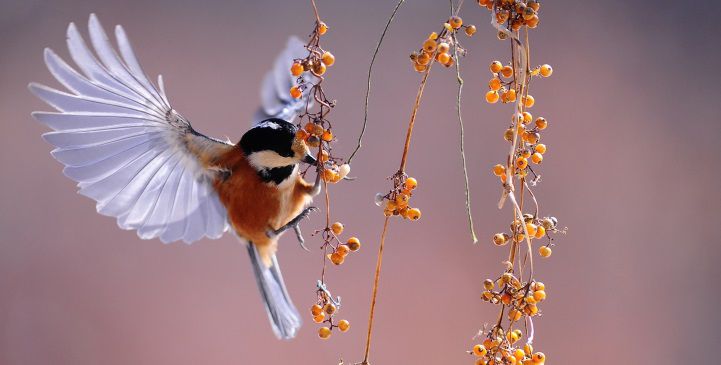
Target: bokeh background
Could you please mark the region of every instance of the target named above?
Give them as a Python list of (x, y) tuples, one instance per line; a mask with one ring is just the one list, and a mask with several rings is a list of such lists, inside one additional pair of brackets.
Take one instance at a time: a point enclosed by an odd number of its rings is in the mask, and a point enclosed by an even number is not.
[[(377, 63), (365, 144), (352, 167), (358, 181), (332, 186), (333, 215), (365, 244), (343, 266), (329, 270), (329, 284), (343, 299), (342, 317), (351, 320), (352, 330), (320, 342), (309, 316), (296, 341), (280, 342), (273, 337), (261, 305), (244, 248), (232, 237), (189, 245), (138, 240), (135, 233), (118, 229), (113, 219), (97, 215), (92, 201), (77, 194), (39, 135), (47, 130), (29, 117), (32, 110), (49, 110), (25, 89), (30, 80), (56, 85), (42, 63), (42, 49), (48, 45), (67, 58), (64, 31), (71, 20), (85, 28), (89, 12), (97, 12), (106, 28), (123, 23), (148, 74), (163, 73), (171, 102), (205, 134), (238, 140), (259, 102), (258, 85), (289, 34), (307, 35), (314, 19), (308, 1), (151, 1), (28, 0), (0, 2), (0, 318), (0, 364), (336, 364), (341, 357), (348, 362), (361, 360), (374, 264), (383, 216), (373, 204), (373, 195), (390, 187), (385, 178), (395, 171), (419, 78), (406, 57), (448, 14), (448, 2), (407, 0), (390, 30)], [(536, 323), (536, 347), (548, 355), (550, 364), (646, 364), (707, 363), (719, 344), (719, 230), (721, 203), (718, 166), (721, 110), (718, 71), (720, 65), (718, 2), (690, 5), (680, 1), (648, 2), (545, 0), (539, 28), (532, 33), (533, 63), (552, 63), (556, 73), (531, 85), (537, 102), (532, 111), (551, 121), (543, 139), (549, 147), (538, 192), (543, 214), (556, 215), (569, 234), (558, 239), (552, 258), (537, 261), (537, 276), (547, 284), (549, 296)], [(488, 169), (508, 151), (502, 136), (511, 107), (484, 103), (489, 61), (509, 57), (508, 46), (496, 40), (487, 12), (468, 0), (461, 14), (466, 22), (478, 25), (478, 35), (463, 41), (470, 53), (462, 62), (465, 85), (464, 111), (475, 223), (482, 242), (472, 245), (467, 234), (454, 104), (456, 82), (452, 70), (433, 70), (419, 116), (407, 170), (421, 182), (413, 203), (424, 211), (420, 223), (392, 222), (385, 256), (371, 360), (375, 364), (470, 364), (473, 360), (466, 353), (478, 328), (494, 319), (498, 309), (479, 300), (482, 279), (499, 273), (506, 250), (489, 245), (490, 235), (507, 226), (511, 212), (495, 208), (501, 189)], [(395, 1), (318, 1), (321, 16), (332, 28), (322, 42), (338, 59), (328, 72), (327, 91), (339, 104), (332, 114), (342, 156), (351, 152), (362, 121), (366, 74), (371, 52)], [(314, 284), (321, 270), (320, 252), (304, 253), (290, 235), (282, 240), (280, 258), (292, 297), (304, 314), (314, 300)], [(321, 223), (319, 214), (305, 225), (307, 234)]]

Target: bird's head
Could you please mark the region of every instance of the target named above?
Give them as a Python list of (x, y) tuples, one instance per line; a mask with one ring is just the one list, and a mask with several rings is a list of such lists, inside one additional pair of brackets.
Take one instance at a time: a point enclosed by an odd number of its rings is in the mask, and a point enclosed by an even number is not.
[(240, 145), (250, 165), (260, 172), (268, 170), (281, 168), (286, 169), (292, 169), (301, 162), (313, 164), (317, 161), (311, 154), (304, 140), (296, 138), (297, 126), (282, 119), (272, 118), (258, 124), (244, 134), (240, 141)]

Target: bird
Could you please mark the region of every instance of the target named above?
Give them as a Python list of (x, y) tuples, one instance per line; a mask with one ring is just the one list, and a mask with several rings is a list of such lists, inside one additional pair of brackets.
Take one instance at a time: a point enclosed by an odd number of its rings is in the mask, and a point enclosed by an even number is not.
[(79, 193), (95, 200), (98, 213), (116, 218), (119, 228), (136, 231), (141, 239), (159, 239), (164, 243), (180, 241), (191, 243), (205, 238), (216, 239), (229, 232), (237, 236), (246, 246), (260, 293), (274, 333), (280, 339), (294, 339), (302, 322), (286, 288), (276, 255), (279, 237), (289, 229), (294, 229), (302, 246), (303, 242), (299, 222), (317, 209), (309, 205), (321, 189), (320, 174), (310, 183), (300, 174), (301, 164), (317, 165), (317, 161), (302, 138), (297, 138), (298, 127), (291, 122), (311, 101), (306, 93), (299, 99), (293, 99), (287, 92), (296, 80), (289, 71), (294, 59), (304, 58), (308, 51), (300, 39), (292, 36), (263, 79), (261, 87), (261, 104), (238, 143), (206, 136), (194, 129), (189, 120), (172, 108), (165, 91), (162, 75), (158, 76), (157, 87), (144, 73), (122, 25), (115, 26), (116, 50), (95, 14), (91, 14), (87, 25), (92, 51), (73, 22), (67, 27), (67, 44), (70, 56), (77, 67), (73, 68), (48, 47), (44, 52), (44, 60), (50, 72), (68, 91), (62, 91), (37, 83), (29, 83), (30, 91), (57, 111), (52, 112), (36, 111), (31, 116), (53, 130), (42, 135), (53, 147), (52, 156), (64, 165), (63, 174), (77, 182)]

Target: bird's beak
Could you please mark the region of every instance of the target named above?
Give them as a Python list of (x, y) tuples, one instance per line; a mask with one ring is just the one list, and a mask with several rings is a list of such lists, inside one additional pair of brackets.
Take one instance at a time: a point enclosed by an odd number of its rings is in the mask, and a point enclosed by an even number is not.
[(312, 155), (308, 154), (306, 154), (303, 160), (303, 162), (304, 162), (311, 165), (315, 165), (317, 161)]

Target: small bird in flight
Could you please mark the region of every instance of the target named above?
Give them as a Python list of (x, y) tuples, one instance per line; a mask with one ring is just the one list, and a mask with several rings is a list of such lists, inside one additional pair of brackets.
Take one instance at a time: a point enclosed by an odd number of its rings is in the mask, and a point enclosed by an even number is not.
[(67, 29), (67, 43), (70, 55), (77, 67), (73, 68), (50, 49), (45, 49), (45, 62), (50, 72), (68, 91), (61, 91), (35, 83), (28, 85), (31, 91), (58, 112), (32, 112), (33, 117), (53, 130), (42, 137), (56, 147), (51, 155), (65, 165), (63, 173), (78, 183), (79, 193), (95, 200), (99, 214), (115, 217), (120, 228), (135, 231), (141, 239), (159, 238), (164, 243), (179, 241), (191, 243), (206, 237), (216, 240), (229, 230), (246, 242), (254, 273), (274, 332), (281, 339), (292, 339), (301, 325), (301, 319), (287, 292), (276, 256), (279, 236), (286, 230), (294, 229), (302, 243), (298, 223), (316, 208), (309, 207), (313, 197), (320, 192), (320, 173), (313, 184), (305, 181), (298, 171), (300, 163), (317, 164), (304, 140), (296, 137), (297, 127), (291, 122), (309, 100), (307, 94), (299, 99), (290, 98), (288, 91), (295, 81), (289, 70), (294, 59), (306, 57), (307, 51), (299, 39), (291, 37), (265, 77), (261, 89), (261, 106), (255, 116), (253, 125), (236, 144), (208, 137), (196, 131), (187, 119), (173, 109), (165, 93), (162, 75), (155, 86), (141, 68), (123, 28), (115, 27), (118, 53), (111, 43), (96, 16), (90, 14), (89, 33), (94, 54), (72, 22)]

